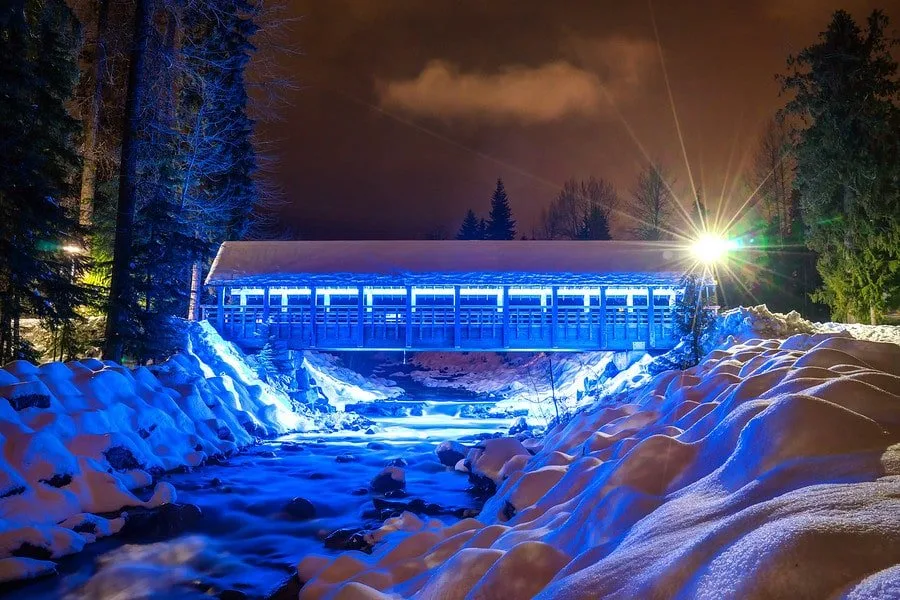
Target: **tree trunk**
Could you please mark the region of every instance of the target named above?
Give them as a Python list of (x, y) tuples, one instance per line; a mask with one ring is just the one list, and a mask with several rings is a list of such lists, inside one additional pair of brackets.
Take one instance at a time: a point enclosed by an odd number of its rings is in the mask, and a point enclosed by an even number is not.
[(877, 325), (878, 323), (877, 312), (874, 305), (873, 305), (871, 306), (870, 307), (870, 325)]
[(97, 146), (102, 98), (103, 83), (107, 73), (107, 54), (106, 41), (109, 7), (109, 0), (98, 0), (97, 24), (94, 63), (94, 85), (90, 103), (90, 108), (85, 119), (83, 151), (83, 164), (79, 208), (79, 222), (84, 228), (92, 225), (97, 171)]
[(200, 261), (195, 261), (192, 265), (188, 315), (188, 321), (198, 321), (200, 317), (201, 267)]
[(133, 305), (133, 287), (131, 279), (131, 264), (134, 222), (137, 190), (136, 183), (138, 156), (138, 139), (141, 126), (142, 105), (147, 85), (144, 70), (149, 32), (152, 25), (151, 0), (137, 0), (134, 19), (134, 38), (131, 54), (125, 110), (126, 114), (122, 142), (114, 249), (106, 330), (106, 338), (103, 350), (103, 357), (108, 360), (121, 361), (124, 347), (124, 331), (127, 324), (128, 308)]

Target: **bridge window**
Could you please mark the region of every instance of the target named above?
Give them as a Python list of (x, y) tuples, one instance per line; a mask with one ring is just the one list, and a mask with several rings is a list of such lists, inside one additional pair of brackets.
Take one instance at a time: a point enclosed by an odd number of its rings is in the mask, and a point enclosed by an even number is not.
[(665, 295), (654, 295), (654, 300), (653, 304), (657, 307), (666, 307), (670, 305), (670, 300), (671, 296), (667, 294)]
[(511, 295), (509, 301), (510, 305), (517, 306), (541, 306), (542, 296), (527, 295)]
[[(326, 305), (335, 306), (354, 306), (358, 304), (358, 299), (356, 295), (332, 295), (328, 296), (322, 295), (318, 295), (316, 302), (320, 306)], [(328, 302), (325, 301), (327, 297)]]
[(612, 307), (622, 307), (627, 306), (627, 296), (621, 295), (613, 295), (607, 297), (606, 305)]
[(584, 300), (584, 296), (578, 295), (579, 296), (571, 295), (557, 295), (557, 302), (559, 306), (577, 306), (581, 307), (585, 305)]
[(252, 295), (247, 295), (244, 297), (245, 301), (244, 304), (248, 306), (263, 306), (264, 302), (264, 295), (259, 295), (254, 294)]
[(454, 295), (429, 295), (417, 294), (415, 297), (415, 304), (418, 306), (454, 306)]
[(391, 295), (389, 296), (385, 295), (381, 295), (372, 297), (370, 306), (404, 306), (406, 301), (404, 296), (396, 295), (398, 296)]
[(460, 297), (460, 306), (484, 306), (488, 305), (493, 306), (497, 306), (497, 297), (492, 295), (466, 295)]
[(648, 305), (648, 296), (644, 295), (634, 295), (632, 298), (632, 306), (640, 306), (644, 307)]

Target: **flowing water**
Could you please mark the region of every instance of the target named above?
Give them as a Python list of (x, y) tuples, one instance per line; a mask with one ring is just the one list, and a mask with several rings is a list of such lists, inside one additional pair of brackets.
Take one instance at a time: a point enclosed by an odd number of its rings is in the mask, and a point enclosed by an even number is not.
[[(98, 598), (122, 600), (139, 597), (170, 598), (211, 598), (225, 590), (237, 590), (252, 598), (266, 596), (295, 571), (298, 560), (310, 553), (333, 554), (338, 551), (324, 548), (323, 537), (337, 529), (373, 526), (377, 520), (364, 512), (372, 510), (374, 494), (364, 489), (389, 461), (400, 458), (405, 461), (407, 501), (418, 498), (447, 509), (474, 508), (477, 502), (467, 493), (468, 481), (464, 475), (442, 467), (433, 452), (438, 442), (506, 430), (510, 422), (499, 419), (467, 419), (458, 417), (458, 402), (428, 401), (421, 416), (376, 418), (379, 428), (374, 435), (347, 432), (295, 434), (260, 444), (220, 465), (207, 466), (190, 473), (166, 476), (178, 491), (178, 501), (198, 505), (204, 514), (195, 527), (177, 538), (142, 544), (124, 544), (112, 537), (87, 547), (79, 556), (62, 560), (59, 577), (43, 580), (13, 591), (11, 598)], [(297, 497), (309, 500), (315, 508), (316, 517), (305, 521), (292, 518), (284, 508)], [(448, 515), (436, 517), (452, 523), (457, 517)]]

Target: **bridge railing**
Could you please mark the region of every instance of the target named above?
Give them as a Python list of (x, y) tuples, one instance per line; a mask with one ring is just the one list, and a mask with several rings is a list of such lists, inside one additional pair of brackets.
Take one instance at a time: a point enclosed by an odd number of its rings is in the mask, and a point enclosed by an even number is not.
[(471, 349), (475, 350), (606, 349), (610, 350), (667, 349), (674, 346), (676, 339), (672, 306), (607, 306), (595, 304), (554, 306), (480, 305), (409, 306), (404, 304), (366, 306), (361, 299), (358, 305), (315, 306), (309, 303), (272, 306), (226, 304), (201, 306), (201, 317), (214, 324), (226, 339), (249, 344), (280, 341), (299, 348), (348, 349), (370, 348), (387, 349)]

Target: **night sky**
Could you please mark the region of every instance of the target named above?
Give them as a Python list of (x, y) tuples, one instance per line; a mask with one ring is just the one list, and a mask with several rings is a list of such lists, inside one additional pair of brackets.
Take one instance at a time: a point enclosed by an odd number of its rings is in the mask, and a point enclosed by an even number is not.
[[(663, 162), (686, 201), (691, 186), (674, 121), (648, 3), (611, 0), (288, 0), (290, 15), (301, 18), (290, 34), (303, 55), (281, 55), (282, 64), (298, 84), (278, 123), (264, 125), (263, 137), (275, 142), (270, 150), (277, 160), (272, 177), (284, 192), (283, 221), (307, 239), (421, 238), (442, 230), (452, 238), (468, 207), (485, 216), (497, 176), (503, 177), (521, 233), (530, 236), (541, 211), (567, 177), (604, 177), (615, 183), (626, 204), (636, 174), (648, 157)], [(731, 185), (749, 168), (759, 130), (783, 102), (773, 75), (784, 70), (786, 56), (815, 41), (835, 8), (847, 8), (861, 21), (876, 4), (861, 0), (740, 0), (656, 1), (653, 5), (659, 37), (695, 183), (709, 205), (738, 206), (747, 195)], [(614, 234), (630, 226), (626, 218), (618, 218)]]

